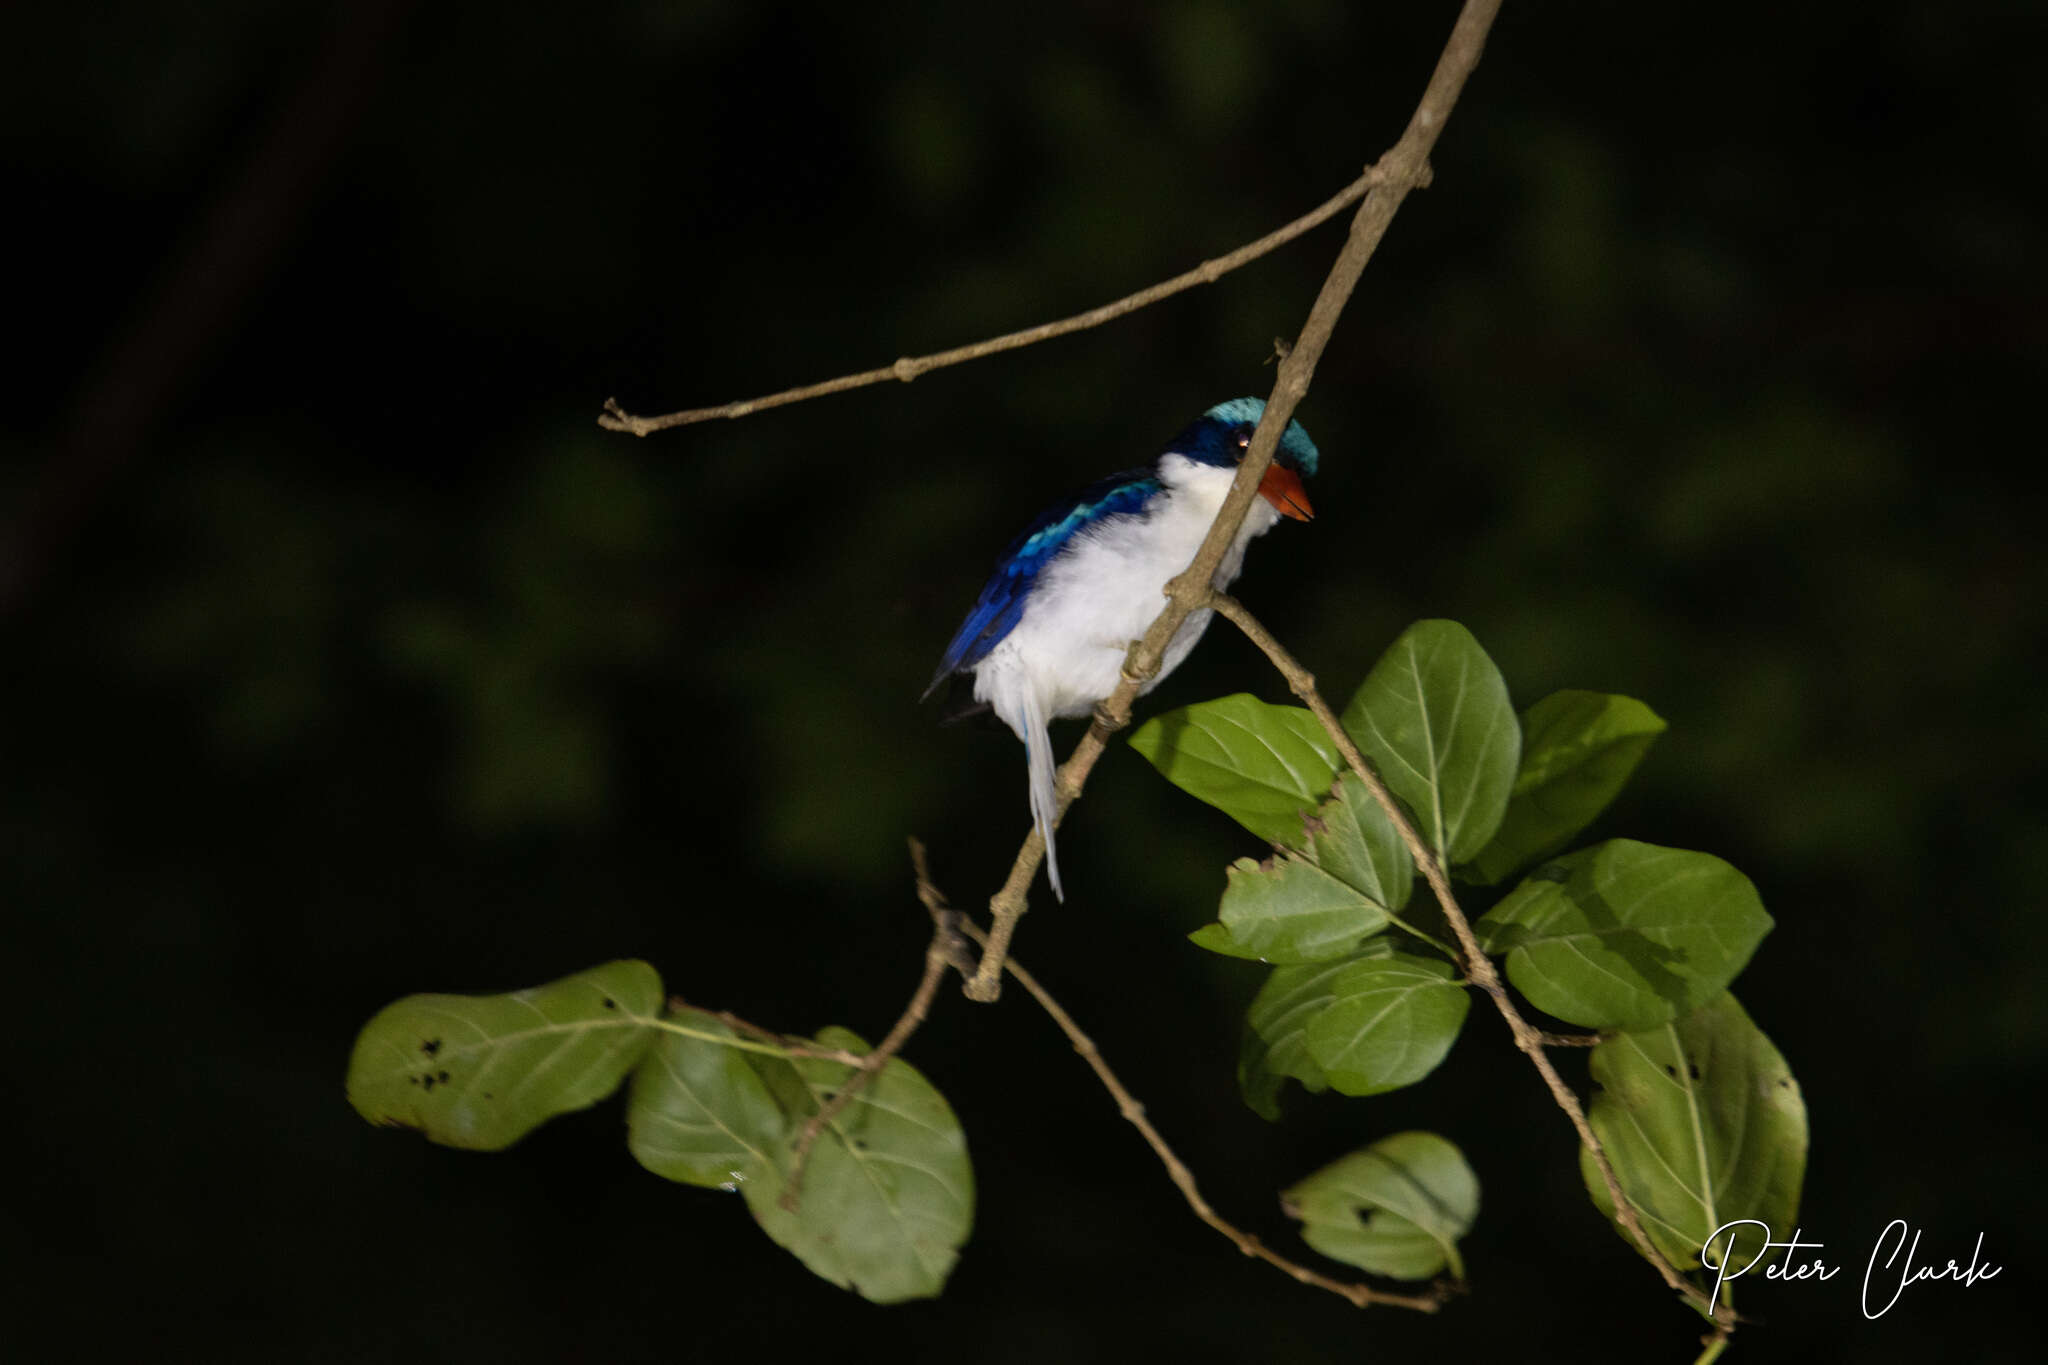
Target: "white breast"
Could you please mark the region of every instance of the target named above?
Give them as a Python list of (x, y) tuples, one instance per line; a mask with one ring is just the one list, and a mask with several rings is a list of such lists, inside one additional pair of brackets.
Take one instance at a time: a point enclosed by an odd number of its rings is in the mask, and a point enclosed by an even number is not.
[[(1019, 683), (1032, 688), (1047, 716), (1082, 716), (1116, 687), (1125, 652), (1164, 608), (1163, 585), (1189, 565), (1229, 491), (1235, 472), (1169, 455), (1160, 464), (1163, 491), (1141, 517), (1120, 518), (1077, 534), (1076, 541), (1045, 569), (1018, 624), (978, 667), (974, 696), (995, 703), (999, 716), (1023, 733), (1003, 702)], [(1279, 516), (1263, 498), (1255, 498), (1243, 525), (1226, 552), (1213, 581), (1220, 589), (1238, 577), (1248, 541), (1272, 528)], [(1170, 643), (1150, 689), (1175, 669), (1196, 644), (1213, 614), (1204, 609), (1189, 616)]]

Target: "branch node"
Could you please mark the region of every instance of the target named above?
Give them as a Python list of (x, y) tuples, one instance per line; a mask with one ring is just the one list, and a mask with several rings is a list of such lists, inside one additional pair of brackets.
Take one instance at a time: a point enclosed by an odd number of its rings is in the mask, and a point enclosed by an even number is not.
[(626, 413), (615, 397), (607, 397), (598, 421), (601, 428), (631, 434), (637, 437), (645, 437), (650, 426), (645, 420)]

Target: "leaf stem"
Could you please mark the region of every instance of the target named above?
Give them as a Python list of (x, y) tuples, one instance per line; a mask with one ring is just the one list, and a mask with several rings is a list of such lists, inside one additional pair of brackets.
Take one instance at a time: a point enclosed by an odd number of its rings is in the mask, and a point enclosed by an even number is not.
[(1461, 962), (1461, 956), (1457, 949), (1452, 946), (1412, 925), (1398, 916), (1388, 913), (1387, 918), (1389, 922), (1414, 937), (1432, 946), (1454, 963)]
[[(676, 1035), (737, 1050), (786, 1059), (809, 1058), (830, 1061), (857, 1068), (864, 1064), (865, 1057), (842, 1049), (827, 1048), (793, 1041), (775, 1042), (756, 1041), (689, 1027), (662, 1016), (643, 1016), (637, 1021)], [(765, 1034), (767, 1030), (753, 1030)]]

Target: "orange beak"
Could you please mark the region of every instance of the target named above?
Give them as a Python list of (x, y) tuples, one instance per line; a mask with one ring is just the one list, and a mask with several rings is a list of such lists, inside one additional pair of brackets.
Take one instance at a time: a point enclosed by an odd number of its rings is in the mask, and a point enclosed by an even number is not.
[(1275, 462), (1268, 467), (1261, 481), (1259, 491), (1281, 515), (1297, 520), (1306, 522), (1313, 519), (1313, 511), (1298, 473)]

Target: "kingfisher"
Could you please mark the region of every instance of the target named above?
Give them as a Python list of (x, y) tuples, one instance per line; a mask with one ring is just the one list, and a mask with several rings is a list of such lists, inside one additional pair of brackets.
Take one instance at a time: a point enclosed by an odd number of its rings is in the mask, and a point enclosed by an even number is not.
[[(1049, 882), (1057, 898), (1064, 900), (1054, 841), (1055, 765), (1047, 726), (1051, 719), (1085, 716), (1117, 687), (1127, 649), (1164, 609), (1164, 585), (1190, 565), (1224, 501), (1266, 404), (1248, 397), (1216, 404), (1179, 433), (1148, 466), (1113, 474), (1051, 504), (1011, 542), (944, 652), (925, 697), (955, 674), (972, 676), (975, 710), (992, 710), (1026, 746), (1030, 811), (1045, 846)], [(1318, 450), (1299, 421), (1290, 421), (1247, 516), (1217, 567), (1213, 586), (1225, 590), (1239, 575), (1248, 543), (1286, 518), (1307, 522), (1313, 514), (1302, 480), (1317, 473)], [(1150, 692), (1188, 656), (1214, 614), (1202, 608), (1190, 614), (1167, 645), (1158, 672), (1140, 691)]]

